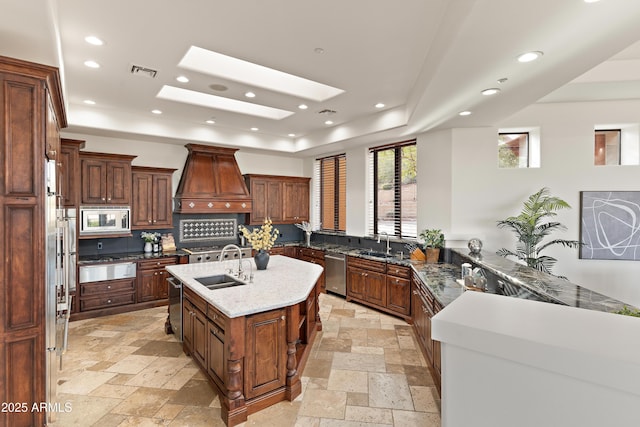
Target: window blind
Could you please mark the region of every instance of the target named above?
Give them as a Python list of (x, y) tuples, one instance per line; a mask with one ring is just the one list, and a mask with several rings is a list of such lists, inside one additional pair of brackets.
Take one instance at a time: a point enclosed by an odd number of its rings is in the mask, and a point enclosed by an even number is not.
[(346, 231), (346, 157), (344, 153), (339, 155), (317, 159), (316, 163), (319, 175), (318, 210), (320, 224), (320, 228), (325, 230), (340, 231)]

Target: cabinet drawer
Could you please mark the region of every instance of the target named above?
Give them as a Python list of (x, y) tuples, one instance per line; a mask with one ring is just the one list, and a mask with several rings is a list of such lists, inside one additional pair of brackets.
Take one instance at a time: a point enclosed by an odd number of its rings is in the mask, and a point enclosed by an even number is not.
[(80, 297), (90, 296), (108, 293), (108, 294), (126, 292), (133, 292), (135, 288), (134, 279), (123, 279), (121, 280), (99, 282), (91, 282), (80, 284)]
[(313, 258), (323, 260), (325, 255), (324, 251), (320, 250), (313, 249), (307, 248), (302, 248), (301, 247), (300, 252), (301, 257)]
[(382, 273), (386, 273), (386, 263), (356, 257), (348, 256), (348, 266), (370, 271), (374, 271)]
[(138, 269), (153, 269), (167, 266), (171, 265), (175, 265), (177, 262), (177, 257), (169, 257), (158, 259), (150, 260), (138, 261)]
[(387, 264), (387, 274), (390, 275), (407, 279), (409, 279), (411, 275), (411, 272), (410, 267), (408, 267), (392, 264)]
[(85, 311), (131, 304), (135, 302), (134, 292), (130, 293), (111, 295), (104, 295), (99, 297), (93, 298), (88, 298), (80, 299), (80, 311)]
[(221, 328), (225, 329), (225, 324), (227, 317), (220, 312), (219, 310), (212, 306), (213, 305), (208, 304), (207, 307), (207, 316), (209, 320), (213, 322)]

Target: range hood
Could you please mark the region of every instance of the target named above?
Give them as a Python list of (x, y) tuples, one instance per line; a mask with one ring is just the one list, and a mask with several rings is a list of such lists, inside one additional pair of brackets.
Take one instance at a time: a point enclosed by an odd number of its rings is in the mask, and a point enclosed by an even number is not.
[(234, 153), (237, 149), (232, 148), (193, 144), (185, 145), (189, 152), (175, 196), (175, 213), (247, 213), (251, 211), (252, 201), (244, 179), (236, 162)]

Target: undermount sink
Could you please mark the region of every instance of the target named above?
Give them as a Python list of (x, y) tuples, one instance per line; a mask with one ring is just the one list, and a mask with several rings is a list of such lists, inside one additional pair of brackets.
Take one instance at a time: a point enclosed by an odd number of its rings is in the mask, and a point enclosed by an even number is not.
[(381, 252), (377, 252), (369, 250), (361, 250), (359, 253), (362, 255), (380, 258), (386, 258), (389, 256), (386, 254)]
[(247, 283), (242, 282), (231, 276), (224, 274), (218, 274), (220, 275), (207, 276), (205, 277), (193, 278), (197, 281), (209, 289), (212, 290), (230, 287), (244, 285)]

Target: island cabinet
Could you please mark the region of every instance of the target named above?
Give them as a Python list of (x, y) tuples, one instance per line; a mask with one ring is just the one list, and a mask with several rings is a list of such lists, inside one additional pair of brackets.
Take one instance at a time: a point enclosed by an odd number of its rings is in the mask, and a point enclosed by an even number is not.
[(244, 176), (252, 198), (252, 209), (248, 219), (249, 224), (255, 225), (262, 224), (267, 217), (275, 224), (290, 224), (309, 220), (309, 190), (310, 178), (302, 177), (267, 175), (248, 174)]
[(326, 284), (324, 268), (325, 266), (325, 252), (321, 250), (303, 247), (298, 249), (297, 255), (298, 258), (304, 261), (319, 265), (323, 267), (323, 271), (318, 281), (321, 292), (326, 293)]
[(134, 166), (132, 169), (132, 191), (131, 224), (131, 229), (166, 229), (173, 227), (172, 214), (172, 175), (176, 169), (157, 168)]
[(131, 185), (132, 181), (131, 168), (131, 161), (137, 156), (86, 152), (80, 152), (81, 172), (81, 205), (110, 205), (131, 206)]
[(154, 301), (159, 303), (154, 305), (163, 305), (167, 303), (168, 293), (168, 285), (166, 281), (168, 274), (165, 270), (165, 266), (178, 264), (178, 256), (172, 256), (158, 259), (148, 260), (140, 260), (137, 264), (137, 303), (144, 303)]
[(440, 392), (441, 376), (441, 361), (440, 342), (432, 339), (431, 334), (431, 319), (442, 307), (435, 299), (431, 292), (423, 285), (422, 281), (415, 272), (412, 272), (411, 287), (411, 317), (413, 321), (413, 326), (417, 336), (419, 345), (422, 350), (428, 365), (438, 389)]
[(183, 343), (184, 351), (196, 360), (202, 368), (207, 369), (207, 346), (208, 348), (207, 338), (208, 320), (204, 313), (207, 313), (207, 303), (188, 289), (185, 287), (183, 297)]

